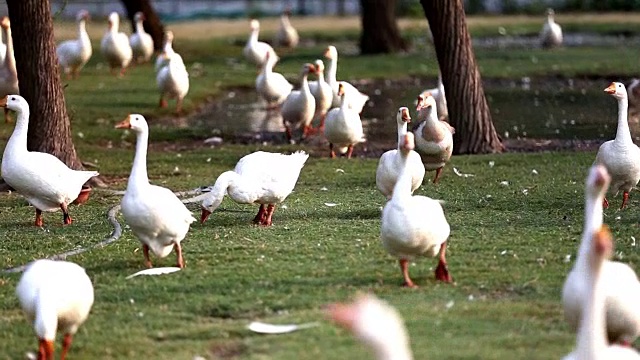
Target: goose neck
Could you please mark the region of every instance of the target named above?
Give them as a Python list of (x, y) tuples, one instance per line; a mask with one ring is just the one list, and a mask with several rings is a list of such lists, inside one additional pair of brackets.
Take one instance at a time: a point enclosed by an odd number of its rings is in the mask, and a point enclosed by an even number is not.
[(12, 37), (11, 33), (11, 29), (12, 28), (8, 27), (4, 29), (4, 33), (6, 40), (6, 49), (5, 62), (5, 66), (14, 72), (15, 72), (16, 68), (13, 45)]
[(141, 34), (145, 33), (144, 27), (143, 25), (143, 21), (141, 20), (137, 20), (136, 23), (136, 32), (137, 34)]
[(624, 98), (618, 100), (618, 120), (616, 136), (616, 140), (628, 142), (632, 142), (628, 121), (628, 100)]
[(306, 95), (310, 95), (311, 93), (308, 84), (308, 74), (303, 72), (301, 82), (301, 86), (300, 91), (306, 94)]
[(141, 131), (136, 134), (136, 146), (132, 169), (130, 176), (129, 175), (128, 187), (134, 187), (148, 185), (149, 183), (148, 179), (147, 166), (148, 137), (148, 131)]
[(29, 119), (30, 114), (29, 109), (21, 109), (16, 112), (17, 113), (16, 120), (16, 124), (14, 129), (7, 143), (5, 150), (5, 155), (3, 159), (9, 154), (23, 153), (27, 153), (27, 135), (28, 131)]
[(234, 182), (239, 175), (234, 171), (226, 171), (219, 175), (213, 187), (213, 188), (203, 202), (203, 206), (212, 212), (219, 207), (228, 189)]
[(398, 135), (398, 151), (400, 151), (401, 145), (404, 140), (406, 133), (407, 135), (408, 129), (408, 125), (406, 122), (402, 121), (400, 124), (399, 122), (397, 127)]
[(392, 201), (397, 202), (403, 202), (409, 199), (412, 195), (411, 191), (412, 179), (412, 175), (407, 171), (408, 153), (403, 150), (400, 150), (399, 164), (401, 169), (400, 174), (395, 185), (393, 190)]
[(583, 228), (583, 232), (576, 262), (576, 268), (580, 269), (584, 272), (588, 265), (588, 260), (592, 245), (591, 239), (594, 233), (602, 227), (603, 221), (603, 209), (602, 204), (603, 200), (603, 196), (599, 195), (595, 196), (591, 194), (587, 194), (585, 197), (585, 215)]
[(259, 29), (252, 29), (249, 38), (249, 43), (256, 43), (258, 42), (259, 34)]
[(328, 60), (330, 61), (329, 62), (327, 68), (327, 82), (333, 87), (337, 82), (337, 58), (333, 57)]
[(578, 358), (583, 359), (595, 359), (602, 349), (606, 348), (607, 344), (605, 329), (605, 306), (606, 296), (603, 292), (601, 270), (604, 260), (601, 255), (590, 253), (589, 266), (583, 273), (587, 282), (587, 293), (585, 299), (585, 306), (583, 310), (579, 328), (577, 344)]

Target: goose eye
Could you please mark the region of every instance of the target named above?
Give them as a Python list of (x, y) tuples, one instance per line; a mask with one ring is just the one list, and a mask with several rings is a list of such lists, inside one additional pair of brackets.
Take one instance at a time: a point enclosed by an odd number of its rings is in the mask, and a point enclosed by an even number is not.
[(15, 97), (11, 97), (11, 100), (14, 101), (17, 99)]

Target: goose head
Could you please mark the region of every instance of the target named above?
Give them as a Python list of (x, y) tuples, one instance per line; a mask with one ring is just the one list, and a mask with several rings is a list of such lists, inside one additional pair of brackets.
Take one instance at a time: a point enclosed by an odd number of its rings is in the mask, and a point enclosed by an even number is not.
[(108, 29), (112, 31), (117, 31), (119, 26), (119, 17), (118, 13), (114, 12), (111, 12), (108, 18)]
[(314, 73), (316, 72), (316, 68), (313, 64), (309, 63), (305, 63), (302, 68), (301, 75), (304, 76), (305, 76), (309, 74)]
[(324, 53), (324, 57), (328, 59), (337, 59), (337, 50), (335, 46), (331, 45), (329, 46), (328, 46)]
[(134, 16), (134, 20), (137, 24), (137, 22), (141, 22), (145, 20), (146, 19), (145, 15), (141, 12), (136, 12)]
[(400, 107), (397, 114), (397, 122), (400, 127), (406, 123), (411, 123), (411, 119), (409, 111), (410, 110), (406, 107)]
[(325, 68), (323, 61), (319, 59), (317, 59), (314, 63), (316, 71), (317, 74), (322, 73), (324, 72)]
[(604, 92), (611, 95), (618, 100), (622, 100), (627, 99), (627, 92), (625, 87), (623, 83), (617, 82), (612, 82), (608, 87), (604, 89)]
[(429, 93), (425, 93), (427, 94), (420, 94), (417, 99), (417, 103), (416, 110), (419, 111), (423, 109), (430, 108), (435, 109), (436, 107), (436, 103), (435, 98)]
[(611, 181), (611, 178), (606, 168), (602, 165), (595, 165), (591, 167), (591, 168), (587, 177), (586, 184), (586, 193), (588, 197), (593, 198), (600, 198), (604, 196), (608, 188)]
[(0, 106), (14, 111), (22, 111), (30, 108), (27, 102), (24, 98), (19, 95), (8, 95), (0, 100)]
[(115, 128), (120, 129), (129, 129), (136, 133), (148, 132), (148, 125), (145, 119), (142, 115), (138, 114), (129, 114), (126, 118), (119, 123), (115, 125)]
[(255, 19), (251, 19), (250, 23), (250, 27), (251, 31), (258, 31), (260, 29), (260, 25), (259, 21)]
[(10, 20), (8, 16), (4, 16), (0, 21), (0, 26), (5, 29), (9, 29), (10, 27)]
[(76, 16), (76, 21), (80, 22), (81, 21), (89, 21), (90, 19), (90, 15), (88, 11), (83, 9), (79, 11), (78, 12)]
[(546, 12), (548, 19), (553, 20), (555, 13), (553, 9), (552, 8), (548, 8), (546, 11)]

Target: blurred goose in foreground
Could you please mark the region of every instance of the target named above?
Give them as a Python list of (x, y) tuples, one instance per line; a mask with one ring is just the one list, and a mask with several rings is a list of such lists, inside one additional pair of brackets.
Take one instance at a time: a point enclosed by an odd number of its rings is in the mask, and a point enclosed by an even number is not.
[(82, 267), (72, 262), (43, 259), (35, 261), (28, 265), (17, 286), (16, 293), (23, 311), (29, 321), (33, 323), (34, 330), (39, 341), (38, 359), (47, 360), (54, 360), (54, 343), (58, 330), (64, 334), (60, 359), (65, 359), (72, 343), (73, 336), (88, 317), (94, 301), (94, 289), (90, 279)]
[(156, 79), (157, 85), (160, 91), (160, 95), (159, 106), (162, 108), (167, 106), (167, 98), (172, 99), (176, 99), (176, 113), (180, 114), (182, 110), (183, 99), (187, 95), (189, 88), (189, 75), (182, 58), (178, 53), (174, 52), (170, 55), (164, 54), (162, 55), (165, 61), (156, 74)]
[(260, 69), (267, 59), (266, 56), (268, 52), (274, 61), (275, 60), (274, 64), (278, 62), (278, 57), (272, 47), (267, 43), (258, 41), (260, 26), (259, 20), (253, 19), (250, 22), (250, 26), (251, 32), (248, 40), (243, 50), (243, 54), (247, 60), (254, 64)]
[[(4, 60), (0, 65), (0, 97), (4, 97), (11, 94), (19, 94), (18, 78), (13, 48), (13, 44), (11, 32), (10, 22), (9, 18), (5, 16), (0, 21), (0, 26), (6, 40), (6, 48)], [(4, 111), (5, 119), (5, 123), (8, 123), (10, 119), (9, 109), (5, 107)]]
[(277, 59), (268, 52), (266, 55), (266, 60), (262, 66), (262, 70), (256, 79), (256, 90), (261, 97), (267, 102), (267, 109), (273, 109), (282, 104), (291, 92), (293, 87), (283, 75), (273, 71), (273, 67), (275, 64)]
[(92, 54), (92, 47), (90, 39), (86, 30), (86, 23), (89, 19), (89, 13), (85, 10), (80, 10), (77, 14), (76, 19), (78, 26), (78, 38), (76, 39), (63, 41), (57, 46), (56, 51), (60, 66), (68, 77), (73, 78), (77, 78), (81, 69), (89, 60)]
[[(600, 164), (606, 167), (611, 177), (611, 189), (615, 191), (617, 196), (618, 191), (623, 191), (623, 201), (620, 209), (625, 209), (629, 196), (629, 192), (637, 185), (640, 180), (640, 149), (633, 142), (629, 128), (628, 119), (628, 99), (625, 87), (622, 83), (612, 82), (604, 91), (618, 100), (618, 113), (617, 130), (615, 139), (607, 141), (601, 145), (596, 156), (595, 164)], [(603, 201), (604, 207), (608, 209), (609, 203), (605, 197)]]
[(418, 152), (422, 154), (422, 159), (428, 172), (435, 169), (436, 173), (432, 183), (437, 183), (441, 174), (442, 170), (451, 157), (453, 149), (453, 136), (455, 129), (446, 122), (438, 119), (437, 109), (437, 105), (433, 96), (424, 96), (422, 93), (418, 98), (417, 110), (419, 119), (424, 119), (414, 131), (416, 140), (416, 145)]
[(311, 125), (315, 111), (315, 100), (309, 89), (308, 82), (308, 75), (316, 71), (314, 65), (308, 63), (303, 65), (302, 70), (300, 75), (301, 85), (298, 90), (291, 91), (285, 100), (282, 105), (281, 112), (285, 129), (285, 133), (287, 140), (291, 141), (292, 137), (292, 129), (303, 128), (302, 139), (315, 132)]
[(343, 154), (346, 154), (347, 158), (351, 158), (353, 151), (355, 145), (366, 141), (359, 113), (348, 106), (348, 97), (344, 90), (344, 85), (340, 83), (338, 93), (341, 99), (340, 106), (332, 109), (327, 113), (324, 130), (324, 134), (330, 145), (330, 158), (336, 158), (334, 147), (338, 147), (338, 151)]
[(411, 190), (412, 194), (422, 183), (425, 173), (425, 168), (419, 154), (413, 150), (406, 150), (403, 146), (407, 132), (407, 124), (411, 122), (411, 118), (407, 107), (400, 107), (396, 117), (398, 132), (398, 148), (391, 150), (385, 152), (380, 158), (376, 173), (376, 185), (381, 192), (388, 200), (391, 199), (392, 193), (398, 178), (403, 170), (406, 163), (406, 168), (411, 174)]
[(149, 61), (154, 51), (154, 45), (152, 37), (144, 29), (143, 23), (145, 19), (143, 12), (137, 12), (134, 16), (135, 28), (136, 29), (135, 33), (131, 34), (129, 38), (130, 45), (133, 53), (133, 57), (134, 61), (140, 63)]
[(119, 14), (113, 11), (108, 18), (108, 29), (105, 33), (101, 41), (101, 51), (107, 62), (111, 72), (115, 73), (116, 68), (120, 68), (120, 76), (124, 75), (127, 67), (131, 61), (133, 55), (128, 36), (124, 33), (119, 31)]
[[(590, 279), (583, 276), (591, 271), (590, 267), (594, 237), (602, 227), (603, 219), (603, 213), (602, 200), (611, 180), (606, 168), (600, 165), (593, 165), (590, 170), (586, 181), (585, 198), (585, 217), (582, 237), (575, 264), (565, 280), (562, 295), (565, 317), (571, 328), (575, 330), (579, 328), (580, 319), (584, 318), (587, 304), (587, 300), (590, 294)], [(606, 332), (610, 341), (625, 344), (630, 344), (640, 335), (640, 284), (634, 271), (628, 265), (618, 262), (605, 260), (599, 271), (604, 281), (599, 290), (606, 299), (605, 311), (606, 315)]]
[(282, 203), (294, 189), (302, 168), (309, 157), (304, 151), (298, 151), (290, 155), (258, 151), (245, 156), (239, 160), (233, 171), (226, 171), (217, 178), (215, 184), (202, 203), (202, 209), (201, 222), (204, 223), (211, 213), (220, 206), (225, 194), (237, 203), (246, 204), (260, 204), (259, 210), (252, 223), (271, 227), (273, 214), (277, 204)]
[(157, 73), (161, 68), (167, 64), (167, 59), (169, 59), (175, 52), (172, 46), (172, 41), (173, 43), (174, 36), (172, 31), (166, 31), (164, 34), (164, 39), (163, 48), (156, 58), (154, 68)]
[(25, 99), (18, 95), (9, 95), (0, 100), (0, 106), (15, 111), (17, 115), (15, 128), (6, 145), (2, 160), (1, 170), (3, 179), (29, 202), (36, 209), (35, 226), (43, 227), (42, 211), (56, 211), (61, 209), (63, 213), (63, 224), (68, 225), (73, 221), (68, 212), (68, 206), (73, 203), (79, 204), (88, 200), (88, 192), (83, 191), (83, 185), (91, 178), (100, 174), (94, 171), (79, 171), (71, 169), (56, 157), (47, 153), (31, 151), (27, 150), (27, 137), (29, 122), (29, 106)]
[(562, 45), (563, 39), (562, 30), (560, 26), (554, 20), (554, 10), (549, 8), (547, 11), (547, 18), (544, 24), (539, 36), (541, 45), (543, 48), (547, 48), (556, 47)]
[(349, 331), (360, 341), (375, 353), (375, 358), (379, 360), (411, 360), (413, 357), (410, 346), (410, 340), (402, 318), (392, 306), (371, 294), (359, 295), (352, 303), (337, 303), (328, 306), (326, 311), (328, 316), (333, 322)]
[(317, 81), (309, 81), (309, 88), (315, 99), (316, 107), (314, 117), (315, 119), (319, 119), (319, 129), (323, 129), (327, 113), (332, 106), (333, 98), (333, 91), (330, 85), (325, 81), (324, 72), (325, 67), (323, 61), (319, 59), (314, 62), (316, 69)]
[[(404, 281), (403, 285), (409, 287), (417, 287), (410, 278), (408, 271), (409, 260), (419, 256), (434, 256), (439, 254), (439, 262), (435, 272), (435, 279), (446, 282), (453, 282), (446, 264), (446, 252), (447, 242), (450, 232), (450, 227), (446, 219), (440, 201), (424, 196), (412, 196), (412, 174), (409, 170), (407, 164), (408, 157), (402, 157), (401, 162), (401, 171), (395, 185), (391, 199), (386, 203), (382, 211), (381, 232), (380, 236), (383, 246), (388, 253), (398, 258)], [(412, 133), (407, 133), (400, 151), (408, 152), (414, 149), (414, 137)]]
[[(438, 77), (437, 87), (435, 88), (424, 90), (420, 95), (425, 98), (430, 95), (435, 99), (438, 118), (442, 120), (448, 117), (448, 110), (447, 103), (444, 86), (442, 82), (442, 76), (439, 72)], [(419, 122), (425, 119), (418, 119)]]
[(567, 360), (596, 360), (600, 359), (631, 360), (639, 360), (640, 356), (637, 351), (628, 346), (608, 345), (606, 334), (606, 314), (607, 298), (606, 293), (609, 279), (603, 270), (608, 260), (613, 253), (613, 240), (608, 228), (604, 227), (594, 233), (590, 234), (590, 238), (584, 239), (587, 244), (584, 249), (584, 269), (578, 275), (584, 283), (583, 306), (577, 338), (576, 350), (562, 359)]
[(164, 258), (175, 248), (178, 267), (183, 268), (185, 265), (182, 253), (181, 241), (185, 238), (192, 222), (196, 221), (192, 214), (174, 193), (169, 189), (149, 183), (146, 164), (149, 132), (148, 124), (143, 116), (138, 114), (132, 114), (114, 127), (121, 129), (129, 129), (136, 134), (136, 148), (131, 173), (129, 177), (126, 190), (121, 202), (121, 208), (124, 219), (133, 232), (143, 245), (143, 252), (146, 267), (152, 267), (149, 255), (149, 249), (158, 257)]
[(329, 59), (327, 81), (332, 88), (334, 95), (332, 107), (336, 107), (340, 105), (340, 99), (338, 93), (338, 86), (340, 82), (344, 86), (344, 91), (347, 95), (348, 103), (347, 101), (347, 106), (360, 114), (369, 98), (369, 96), (360, 92), (360, 91), (351, 84), (345, 81), (337, 81), (337, 69), (338, 53), (335, 46), (329, 46), (324, 53), (325, 58)]
[(274, 39), (274, 43), (278, 46), (291, 48), (295, 48), (298, 44), (299, 40), (299, 36), (297, 30), (291, 25), (290, 21), (290, 17), (291, 13), (290, 9), (286, 9), (280, 16), (280, 25), (277, 31)]

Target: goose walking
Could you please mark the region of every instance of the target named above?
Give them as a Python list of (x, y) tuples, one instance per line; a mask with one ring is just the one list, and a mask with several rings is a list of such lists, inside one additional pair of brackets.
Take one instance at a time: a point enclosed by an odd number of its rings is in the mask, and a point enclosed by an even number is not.
[(336, 158), (335, 146), (341, 154), (346, 154), (347, 158), (351, 158), (353, 151), (355, 145), (366, 141), (359, 113), (348, 106), (347, 94), (345, 93), (343, 84), (339, 84), (339, 88), (338, 93), (341, 100), (340, 107), (331, 109), (327, 114), (324, 129), (324, 135), (329, 142), (330, 158)]
[(143, 23), (145, 19), (143, 12), (136, 12), (134, 16), (135, 28), (135, 33), (130, 35), (129, 40), (132, 51), (134, 62), (140, 63), (149, 61), (154, 51), (154, 45), (152, 37), (144, 29)]
[(542, 48), (549, 48), (556, 47), (562, 45), (563, 39), (562, 30), (560, 25), (555, 22), (554, 17), (555, 13), (554, 10), (549, 8), (547, 11), (547, 18), (540, 33), (539, 37)]
[(251, 30), (249, 38), (243, 50), (243, 54), (248, 61), (254, 64), (260, 69), (266, 60), (267, 53), (269, 53), (273, 60), (275, 60), (274, 65), (279, 59), (274, 50), (270, 45), (264, 42), (258, 41), (260, 28), (259, 20), (253, 19), (250, 22), (250, 28)]
[(85, 10), (80, 10), (77, 14), (76, 19), (78, 26), (78, 38), (76, 39), (63, 41), (57, 46), (56, 51), (60, 66), (69, 78), (77, 78), (80, 71), (89, 60), (92, 54), (92, 47), (90, 39), (86, 30), (86, 22), (90, 18), (89, 13)]
[(174, 36), (172, 31), (166, 31), (164, 34), (164, 39), (163, 48), (160, 54), (156, 57), (154, 69), (157, 73), (163, 66), (167, 65), (167, 61), (175, 52), (172, 46)]
[(266, 54), (266, 60), (262, 66), (262, 70), (256, 79), (256, 83), (255, 84), (257, 93), (267, 102), (267, 109), (274, 109), (283, 103), (292, 91), (293, 87), (283, 75), (272, 70), (277, 60), (275, 57), (268, 53)]
[(286, 9), (280, 16), (280, 24), (274, 39), (274, 43), (278, 46), (290, 48), (294, 48), (298, 45), (299, 39), (299, 35), (297, 31), (291, 24), (290, 19), (291, 13), (290, 9)]
[(437, 112), (437, 104), (433, 96), (425, 96), (421, 94), (418, 98), (418, 103), (417, 107), (419, 119), (424, 119), (414, 131), (416, 140), (416, 146), (421, 155), (427, 171), (435, 170), (436, 172), (433, 183), (437, 183), (444, 167), (451, 157), (453, 149), (453, 136), (455, 129), (446, 122), (439, 120)]
[(298, 90), (291, 91), (283, 103), (281, 108), (281, 112), (285, 129), (285, 134), (289, 142), (293, 138), (292, 129), (303, 128), (302, 139), (315, 132), (311, 125), (315, 111), (315, 99), (311, 93), (308, 84), (308, 75), (316, 71), (314, 65), (308, 63), (303, 65), (300, 75), (300, 81), (301, 85)]
[[(0, 64), (0, 97), (4, 97), (11, 94), (19, 94), (18, 78), (13, 48), (13, 44), (10, 21), (8, 17), (4, 16), (0, 21), (0, 26), (2, 29), (3, 36), (6, 41), (6, 48), (4, 60)], [(8, 123), (10, 119), (9, 109), (5, 107), (4, 111), (5, 119), (5, 123)]]
[(366, 103), (369, 99), (369, 96), (360, 92), (357, 88), (348, 82), (344, 81), (337, 81), (337, 73), (338, 53), (336, 47), (331, 45), (325, 51), (324, 56), (330, 61), (327, 70), (327, 80), (333, 91), (334, 95), (332, 105), (332, 107), (336, 107), (340, 105), (340, 98), (338, 94), (338, 90), (339, 84), (342, 84), (348, 99), (347, 106), (358, 113), (361, 113)]
[(108, 29), (105, 33), (101, 41), (101, 51), (107, 62), (111, 72), (115, 73), (116, 69), (120, 68), (119, 76), (123, 76), (129, 63), (131, 62), (133, 55), (128, 36), (125, 33), (119, 32), (119, 21), (120, 21), (118, 13), (112, 12), (108, 18)]
[(324, 127), (326, 116), (333, 103), (333, 91), (330, 85), (325, 81), (324, 74), (325, 67), (323, 61), (319, 59), (317, 59), (314, 64), (316, 69), (315, 73), (317, 76), (317, 81), (309, 81), (309, 88), (315, 99), (316, 107), (314, 117), (315, 119), (319, 119), (318, 129), (322, 130)]
[(159, 107), (163, 108), (168, 106), (167, 99), (176, 99), (176, 113), (181, 115), (182, 109), (183, 101), (188, 92), (190, 84), (188, 72), (181, 56), (174, 51), (172, 54), (163, 54), (165, 63), (161, 66), (156, 75), (156, 81), (160, 94)]

